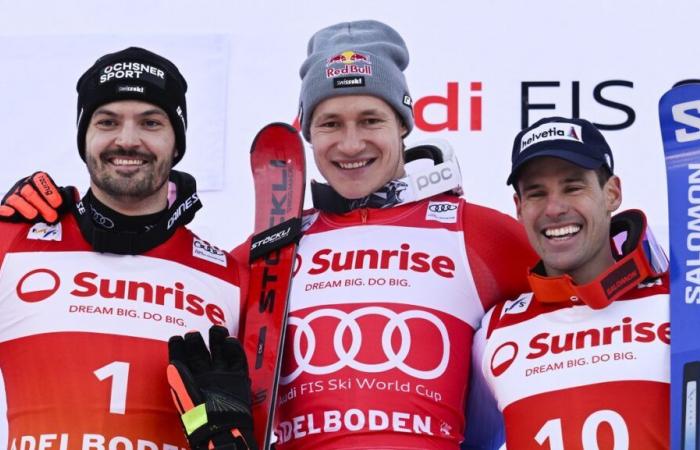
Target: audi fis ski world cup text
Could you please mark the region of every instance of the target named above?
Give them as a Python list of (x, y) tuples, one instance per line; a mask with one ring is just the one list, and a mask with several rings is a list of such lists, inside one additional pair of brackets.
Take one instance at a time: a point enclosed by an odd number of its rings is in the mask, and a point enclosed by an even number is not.
[[(622, 119), (616, 122), (602, 123), (594, 120), (594, 124), (601, 130), (622, 130), (630, 127), (637, 121), (633, 93), (634, 81), (617, 79), (599, 81), (582, 81), (576, 80), (568, 82), (558, 80), (536, 81), (520, 81), (520, 98), (513, 99), (520, 107), (520, 126), (525, 129), (542, 115), (558, 115), (575, 118), (586, 117), (595, 118), (595, 114), (582, 110), (582, 104), (586, 103), (589, 96), (596, 105), (614, 111), (616, 116), (622, 115)], [(483, 132), (483, 110), (488, 104), (487, 87), (491, 90), (501, 88), (482, 81), (447, 81), (444, 91), (429, 94), (416, 98), (413, 107), (416, 127), (422, 131), (431, 132), (468, 130), (472, 132)], [(538, 117), (531, 117), (533, 112), (538, 112)], [(465, 115), (466, 128), (462, 122)], [(586, 95), (586, 89), (590, 89), (590, 94)]]
[[(283, 404), (291, 400), (315, 395), (324, 392), (353, 391), (413, 393), (439, 403), (443, 401), (443, 394), (428, 384), (438, 379), (446, 372), (450, 355), (450, 340), (447, 328), (439, 317), (428, 311), (413, 309), (397, 312), (385, 307), (365, 306), (349, 312), (334, 308), (317, 309), (304, 317), (291, 316), (289, 320), (293, 371), (281, 375), (280, 384), (287, 389), (280, 390), (279, 403)], [(278, 429), (281, 440), (285, 442), (318, 433), (332, 433), (346, 430), (357, 431), (362, 429), (394, 431), (433, 435), (438, 431), (433, 416), (393, 410), (351, 408), (346, 410), (338, 409), (311, 412), (280, 422)], [(420, 324), (440, 336), (440, 344), (435, 350), (439, 352), (433, 363), (423, 365), (410, 357), (413, 340), (420, 339), (421, 334), (415, 333), (415, 326)], [(367, 319), (383, 324), (381, 343), (369, 338), (360, 323), (367, 325)], [(335, 320), (338, 324), (332, 331), (314, 324)], [(385, 376), (396, 370), (410, 378), (399, 379)], [(305, 374), (317, 377), (312, 381), (299, 382), (298, 378)], [(327, 332), (332, 335), (330, 348), (324, 336)]]

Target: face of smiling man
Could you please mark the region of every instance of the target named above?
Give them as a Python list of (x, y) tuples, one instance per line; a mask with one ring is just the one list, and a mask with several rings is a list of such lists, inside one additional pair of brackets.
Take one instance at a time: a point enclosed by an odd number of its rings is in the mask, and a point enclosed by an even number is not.
[(611, 214), (621, 205), (621, 190), (619, 177), (611, 176), (602, 186), (594, 170), (585, 169), (562, 159), (551, 157), (539, 157), (527, 163), (520, 171), (517, 182), (520, 194), (514, 196), (518, 218), (524, 226), (531, 244), (540, 257), (549, 276), (568, 274), (579, 284), (588, 283), (614, 263), (609, 238)]
[(96, 198), (116, 210), (125, 214), (133, 213), (146, 214), (162, 210), (166, 205), (167, 200), (168, 178), (176, 154), (174, 130), (165, 111), (153, 104), (132, 100), (107, 103), (97, 108), (93, 114), (86, 133), (85, 149), (86, 161), (91, 180), (91, 187)]
[(310, 127), (311, 142), (317, 167), (328, 182), (339, 194), (348, 199), (355, 199), (364, 197), (376, 191), (392, 179), (401, 177), (404, 173), (402, 136), (406, 133), (406, 129), (401, 122), (396, 113), (386, 102), (374, 96), (360, 95), (347, 95), (326, 99), (314, 109)]

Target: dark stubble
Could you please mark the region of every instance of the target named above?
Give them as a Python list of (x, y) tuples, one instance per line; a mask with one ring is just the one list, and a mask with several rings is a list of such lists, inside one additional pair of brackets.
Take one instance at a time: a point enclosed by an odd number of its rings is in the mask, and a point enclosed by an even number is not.
[[(92, 183), (106, 194), (119, 199), (130, 198), (141, 200), (148, 197), (158, 191), (168, 180), (168, 176), (173, 164), (173, 153), (170, 157), (157, 160), (149, 153), (132, 150), (117, 149), (102, 153), (97, 158), (89, 154), (86, 155), (87, 167)], [(109, 164), (109, 158), (122, 157), (138, 157), (143, 159), (147, 162), (138, 170), (132, 173), (118, 172)]]

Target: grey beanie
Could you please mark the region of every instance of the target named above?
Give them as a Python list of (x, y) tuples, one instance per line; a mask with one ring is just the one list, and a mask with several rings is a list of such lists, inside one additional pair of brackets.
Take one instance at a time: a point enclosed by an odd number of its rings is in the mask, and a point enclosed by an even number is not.
[(370, 95), (383, 99), (399, 114), (409, 133), (413, 129), (413, 119), (412, 102), (403, 72), (409, 61), (408, 51), (404, 41), (397, 31), (383, 23), (371, 20), (363, 20), (336, 24), (316, 32), (309, 41), (307, 49), (307, 58), (302, 65), (300, 71), (302, 82), (299, 116), (303, 136), (310, 141), (310, 122), (314, 110), (321, 101), (335, 96), (346, 95)]

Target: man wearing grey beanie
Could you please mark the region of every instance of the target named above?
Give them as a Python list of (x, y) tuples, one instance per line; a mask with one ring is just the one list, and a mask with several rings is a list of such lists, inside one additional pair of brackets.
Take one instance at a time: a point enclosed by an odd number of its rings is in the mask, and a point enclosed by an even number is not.
[[(300, 70), (302, 84), (298, 114), (303, 135), (312, 146), (316, 164), (327, 183), (312, 182), (314, 209), (304, 215), (304, 234), (298, 246), (298, 262), (292, 286), (276, 417), (276, 450), (458, 449), (465, 429), (464, 403), (468, 391), (472, 335), (486, 308), (527, 290), (526, 270), (536, 259), (519, 224), (509, 216), (465, 201), (458, 194), (456, 166), (434, 146), (419, 146), (405, 151), (404, 139), (414, 127), (412, 101), (404, 74), (409, 58), (405, 42), (398, 32), (382, 22), (366, 20), (334, 24), (315, 33), (309, 41), (308, 55)], [(432, 157), (438, 165), (419, 176), (406, 172), (404, 163), (423, 153)], [(234, 251), (244, 265), (251, 245), (244, 243)]]
[(407, 45), (397, 31), (382, 22), (366, 20), (332, 25), (315, 33), (308, 43), (308, 56), (300, 68), (302, 82), (299, 115), (302, 133), (312, 148), (316, 164), (328, 184), (311, 182), (315, 209), (305, 215), (305, 231), (298, 248), (299, 263), (290, 295), (290, 310), (276, 417), (277, 450), (298, 449), (458, 449), (465, 426), (464, 403), (468, 388), (472, 334), (486, 308), (525, 290), (527, 267), (535, 258), (518, 223), (507, 215), (464, 201), (447, 184), (426, 199), (416, 193), (415, 176), (404, 169), (405, 161), (428, 147), (404, 150), (404, 139), (413, 129), (412, 101), (404, 74), (409, 60)]

